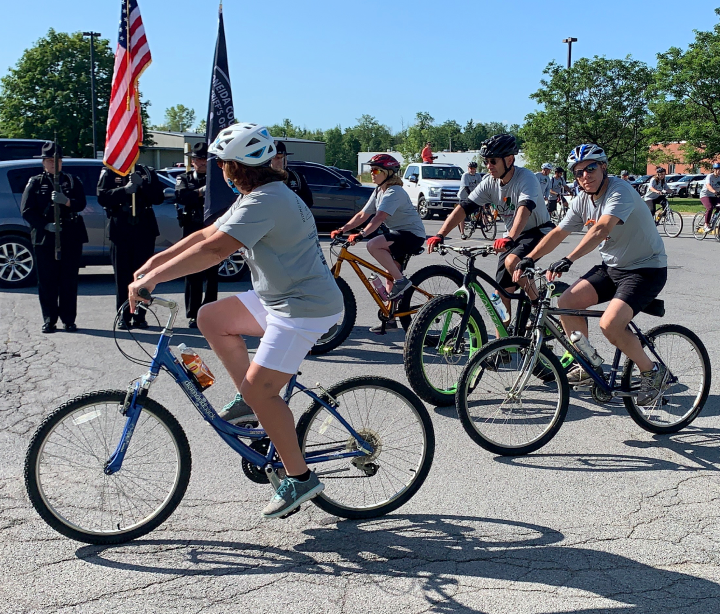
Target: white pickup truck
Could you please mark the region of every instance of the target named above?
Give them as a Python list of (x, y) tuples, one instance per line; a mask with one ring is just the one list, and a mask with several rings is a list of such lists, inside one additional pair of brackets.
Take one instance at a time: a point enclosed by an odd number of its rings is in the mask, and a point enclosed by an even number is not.
[(461, 168), (451, 164), (440, 164), (412, 163), (407, 168), (403, 177), (404, 187), (423, 220), (430, 219), (435, 212), (441, 217), (446, 217), (454, 208), (458, 202), (457, 194), (460, 188), (460, 182), (463, 172)]

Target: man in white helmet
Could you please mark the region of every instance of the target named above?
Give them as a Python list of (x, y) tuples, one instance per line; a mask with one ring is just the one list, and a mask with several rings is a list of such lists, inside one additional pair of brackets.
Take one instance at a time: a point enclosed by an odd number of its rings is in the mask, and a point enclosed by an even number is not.
[[(131, 310), (139, 300), (138, 292), (141, 287), (151, 292), (157, 284), (203, 270), (218, 264), (237, 250), (241, 250), (251, 272), (254, 289), (203, 306), (198, 313), (198, 327), (227, 370), (238, 391), (237, 399), (220, 413), (221, 418), (237, 423), (252, 421), (256, 415), (281, 457), (287, 476), (263, 512), (263, 517), (282, 517), (323, 490), (324, 486), (308, 468), (298, 443), (292, 414), (279, 392), (295, 373), (314, 343), (338, 321), (344, 308), (342, 296), (322, 254), (312, 213), (302, 200), (285, 185), (285, 171), (273, 169), (270, 164), (276, 153), (275, 143), (265, 127), (247, 123), (239, 123), (221, 131), (209, 149), (209, 154), (216, 156), (228, 185), (243, 195), (212, 225), (196, 232), (152, 258), (135, 273), (135, 280), (129, 287)], [(261, 337), (258, 349), (251, 363), (242, 335)]]
[(549, 163), (544, 163), (541, 167), (541, 171), (535, 174), (542, 189), (545, 201), (547, 203), (549, 197), (550, 185), (550, 174), (553, 170), (553, 165)]
[[(549, 265), (547, 276), (550, 281), (567, 272), (577, 259), (599, 248), (603, 264), (593, 267), (558, 298), (558, 306), (562, 309), (586, 309), (594, 305), (610, 301), (599, 323), (605, 337), (635, 363), (641, 371), (641, 388), (637, 400), (638, 405), (651, 405), (659, 395), (667, 374), (666, 368), (654, 362), (647, 356), (638, 339), (628, 328), (629, 322), (656, 298), (665, 285), (667, 277), (667, 259), (663, 243), (648, 207), (629, 183), (607, 174), (607, 156), (602, 148), (592, 143), (576, 146), (568, 158), (568, 166), (584, 190), (572, 201), (570, 209), (557, 228), (550, 232), (517, 266), (512, 278), (519, 280), (524, 270), (535, 266), (535, 261), (552, 252), (573, 232), (579, 232), (590, 226), (579, 245), (565, 257)], [(579, 331), (588, 338), (587, 319), (577, 316), (561, 316), (565, 333)], [(578, 365), (568, 372), (569, 382), (582, 385), (594, 381)]]

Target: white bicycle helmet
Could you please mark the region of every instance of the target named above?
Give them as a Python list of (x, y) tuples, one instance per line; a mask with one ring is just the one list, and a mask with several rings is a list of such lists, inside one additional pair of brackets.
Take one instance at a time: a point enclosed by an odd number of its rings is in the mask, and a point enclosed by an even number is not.
[(545, 163), (541, 165), (541, 170), (551, 170), (551, 172), (554, 168), (555, 167), (551, 164), (549, 163)]
[(223, 160), (231, 160), (252, 167), (267, 165), (276, 154), (276, 146), (273, 138), (269, 133), (266, 127), (251, 123), (239, 122), (221, 131), (215, 140), (208, 148), (208, 153), (214, 155)]
[(582, 144), (574, 148), (570, 153), (567, 159), (568, 170), (572, 172), (576, 164), (582, 161), (591, 160), (607, 163), (608, 159), (603, 149), (599, 146), (595, 144)]

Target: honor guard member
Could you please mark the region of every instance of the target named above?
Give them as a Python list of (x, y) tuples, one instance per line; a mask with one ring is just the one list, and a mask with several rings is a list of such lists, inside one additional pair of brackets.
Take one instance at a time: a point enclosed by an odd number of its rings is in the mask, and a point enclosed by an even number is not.
[[(206, 185), (207, 155), (208, 146), (204, 141), (193, 145), (191, 155), (191, 162), (194, 170), (178, 176), (175, 191), (178, 218), (184, 238), (205, 227), (204, 218), (204, 206)], [(199, 309), (202, 305), (216, 301), (218, 297), (218, 266), (213, 266), (206, 270), (185, 277), (185, 306), (190, 328), (197, 328), (197, 316)], [(203, 300), (203, 287), (206, 282), (205, 297)]]
[(313, 207), (313, 201), (312, 193), (305, 178), (301, 172), (296, 169), (291, 169), (287, 167), (287, 156), (293, 154), (288, 154), (284, 141), (275, 141), (276, 150), (276, 154), (271, 163), (272, 168), (279, 171), (284, 171), (288, 174), (285, 181), (286, 185), (302, 199), (308, 207)]
[[(109, 229), (110, 253), (114, 271), (116, 290), (116, 308), (119, 309), (128, 298), (128, 285), (134, 281), (133, 275), (154, 253), (155, 240), (159, 233), (158, 225), (152, 207), (164, 202), (164, 193), (163, 186), (153, 168), (136, 164), (135, 171), (124, 177), (106, 167), (101, 173), (97, 188), (98, 203), (104, 208), (110, 222)], [(144, 309), (133, 315), (127, 306), (117, 327), (124, 329), (133, 325), (139, 328), (147, 328)], [(133, 193), (135, 197), (135, 212), (133, 216)]]
[[(84, 187), (78, 178), (62, 172), (62, 149), (57, 145), (58, 168), (55, 169), (55, 144), (47, 141), (42, 149), (43, 173), (30, 178), (22, 196), (21, 207), (22, 216), (31, 227), (31, 235), (37, 267), (38, 283), (38, 293), (44, 322), (42, 333), (55, 333), (58, 317), (64, 324), (64, 329), (69, 332), (76, 331), (78, 277), (83, 244), (89, 241), (86, 228), (80, 213), (86, 206)], [(60, 209), (60, 246), (59, 259), (56, 258), (56, 244), (55, 205)], [(54, 185), (55, 173), (57, 173), (60, 190), (56, 191)]]

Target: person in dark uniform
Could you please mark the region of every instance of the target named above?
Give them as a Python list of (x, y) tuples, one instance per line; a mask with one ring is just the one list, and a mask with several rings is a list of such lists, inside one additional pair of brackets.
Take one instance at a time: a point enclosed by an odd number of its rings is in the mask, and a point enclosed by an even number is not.
[[(135, 171), (124, 177), (106, 167), (101, 173), (97, 188), (98, 202), (104, 209), (110, 221), (109, 233), (111, 258), (114, 270), (116, 289), (116, 308), (119, 309), (128, 298), (128, 285), (134, 281), (133, 275), (154, 253), (155, 239), (160, 233), (152, 206), (164, 203), (164, 193), (163, 186), (153, 168), (136, 164)], [(127, 306), (117, 327), (125, 329), (134, 326), (140, 328), (147, 328), (144, 309), (137, 314), (131, 314)], [(132, 210), (132, 194), (135, 194), (135, 216)]]
[[(194, 170), (178, 176), (175, 191), (179, 222), (183, 232), (184, 238), (205, 227), (204, 218), (204, 207), (206, 183), (207, 151), (208, 147), (206, 143), (202, 142), (194, 144), (191, 155), (191, 160)], [(197, 318), (198, 310), (202, 305), (216, 301), (218, 297), (218, 265), (203, 271), (185, 277), (185, 306), (190, 328), (197, 328)], [(204, 300), (203, 298), (203, 287), (206, 283)]]
[[(84, 188), (79, 178), (62, 172), (62, 148), (58, 145), (58, 168), (54, 169), (55, 144), (47, 141), (42, 148), (43, 172), (30, 178), (22, 196), (21, 207), (22, 216), (31, 227), (31, 235), (37, 267), (38, 293), (44, 322), (42, 328), (43, 333), (55, 333), (58, 317), (64, 324), (64, 329), (69, 332), (76, 331), (78, 277), (83, 244), (89, 242), (86, 228), (80, 213), (87, 206)], [(56, 259), (54, 209), (56, 203), (60, 208), (60, 260)], [(54, 174), (57, 169), (61, 191), (56, 192), (54, 186)]]
[(287, 167), (287, 156), (293, 154), (288, 154), (284, 141), (276, 141), (276, 154), (271, 161), (271, 167), (276, 170), (287, 172), (287, 177), (285, 181), (286, 185), (302, 199), (308, 207), (313, 207), (313, 202), (312, 193), (305, 178), (299, 170), (295, 169), (291, 169)]

